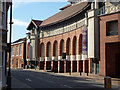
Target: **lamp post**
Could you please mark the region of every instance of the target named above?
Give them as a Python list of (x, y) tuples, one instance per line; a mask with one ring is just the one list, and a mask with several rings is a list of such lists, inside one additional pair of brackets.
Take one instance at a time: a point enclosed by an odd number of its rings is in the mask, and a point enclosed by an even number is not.
[(10, 69), (11, 63), (11, 40), (12, 28), (12, 23), (13, 25), (12, 18), (12, 2), (9, 4), (11, 5), (10, 12), (10, 31), (9, 44), (9, 65), (8, 76), (7, 80), (9, 80), (7, 82), (9, 90), (11, 87), (11, 67)]

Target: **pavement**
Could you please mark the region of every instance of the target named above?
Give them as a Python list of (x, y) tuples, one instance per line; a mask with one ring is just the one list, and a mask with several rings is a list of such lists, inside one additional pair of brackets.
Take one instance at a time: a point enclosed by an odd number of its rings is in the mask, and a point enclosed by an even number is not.
[[(68, 73), (58, 73), (50, 72), (46, 72), (43, 70), (26, 69), (23, 70), (12, 70), (12, 88), (18, 88), (16, 89), (21, 88), (32, 88), (36, 89), (41, 88), (78, 88), (87, 89), (89, 90), (91, 88), (93, 89), (94, 88), (96, 89), (94, 90), (99, 89), (103, 90), (104, 88), (104, 77), (98, 76), (97, 75), (95, 76), (90, 75), (88, 76), (84, 74), (83, 73), (81, 77), (79, 73), (72, 73), (71, 75)], [(112, 89), (120, 90), (120, 88), (117, 82), (117, 80), (113, 79), (112, 79)], [(113, 85), (113, 80), (114, 80), (115, 83)]]

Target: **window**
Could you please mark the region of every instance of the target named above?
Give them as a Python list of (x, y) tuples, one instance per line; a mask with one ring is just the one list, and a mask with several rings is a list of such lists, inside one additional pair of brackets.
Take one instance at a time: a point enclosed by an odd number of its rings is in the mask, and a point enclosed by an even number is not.
[(114, 20), (116, 21), (110, 21), (106, 23), (106, 36), (109, 36), (118, 35), (118, 20)]
[(20, 45), (20, 57), (22, 54), (22, 45)]
[(14, 56), (14, 47), (12, 47), (12, 56)]
[(16, 56), (18, 56), (18, 45), (16, 48)]
[(16, 68), (18, 68), (18, 59), (16, 59)]

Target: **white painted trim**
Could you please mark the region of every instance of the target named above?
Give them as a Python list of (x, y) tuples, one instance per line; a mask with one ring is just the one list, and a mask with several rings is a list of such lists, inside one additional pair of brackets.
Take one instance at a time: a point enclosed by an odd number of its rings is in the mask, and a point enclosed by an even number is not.
[(58, 60), (62, 60), (62, 56), (58, 56)]
[(52, 60), (56, 60), (56, 57), (54, 56), (52, 56)]
[(76, 60), (76, 56), (75, 55), (71, 55), (70, 58), (71, 61)]
[(30, 43), (30, 39), (29, 40), (28, 38), (27, 43)]
[(70, 60), (70, 56), (68, 55), (66, 55), (66, 60)]
[(40, 57), (40, 61), (44, 61), (44, 57)]
[(26, 59), (26, 61), (30, 61), (30, 59)]
[(50, 61), (50, 58), (49, 57), (45, 57), (45, 61)]
[(25, 42), (23, 41), (21, 41), (17, 43), (13, 43), (10, 45), (15, 45), (20, 44)]
[(88, 60), (87, 55), (82, 55), (82, 60)]
[(82, 55), (76, 55), (76, 60), (81, 60), (82, 59)]

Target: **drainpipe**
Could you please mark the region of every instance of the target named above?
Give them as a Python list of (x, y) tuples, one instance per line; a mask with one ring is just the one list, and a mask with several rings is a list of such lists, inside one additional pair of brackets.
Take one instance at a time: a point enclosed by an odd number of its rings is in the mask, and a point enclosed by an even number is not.
[(11, 5), (10, 10), (10, 31), (9, 44), (9, 65), (8, 76), (8, 80), (7, 78), (8, 82), (6, 83), (8, 83), (8, 87), (10, 90), (11, 86), (11, 67), (10, 69), (11, 63), (11, 40), (12, 28), (12, 23), (13, 25), (12, 18), (12, 2), (9, 4)]

